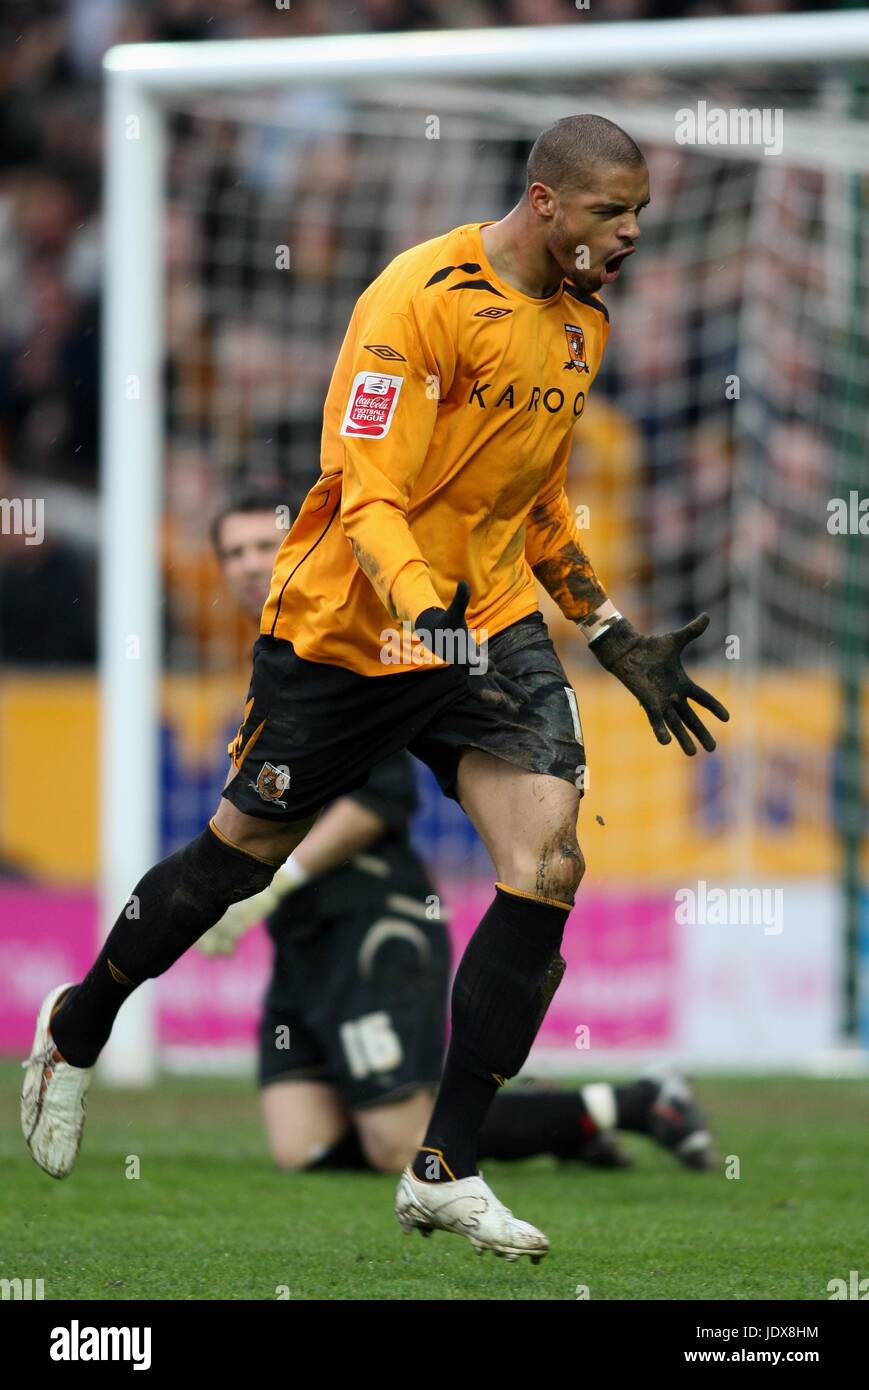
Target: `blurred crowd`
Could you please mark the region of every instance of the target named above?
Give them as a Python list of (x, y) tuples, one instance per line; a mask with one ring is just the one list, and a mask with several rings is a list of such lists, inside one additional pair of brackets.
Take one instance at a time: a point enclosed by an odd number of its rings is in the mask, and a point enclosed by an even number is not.
[[(296, 0), (285, 7), (279, 0), (2, 0), (0, 33), (0, 496), (45, 496), (49, 532), (42, 546), (0, 535), (0, 659), (7, 663), (90, 663), (96, 641), (94, 570), (98, 530), (101, 219), (101, 59), (108, 46), (122, 42), (267, 37), (502, 25), (571, 23), (583, 7), (568, 0)], [(319, 410), (336, 348), (335, 320), (346, 320), (354, 298), (392, 253), (432, 233), (431, 210), (420, 196), (412, 210), (416, 224), (379, 228), (375, 217), (353, 242), (354, 264), (337, 231), (352, 174), (348, 144), (336, 136), (311, 188), (297, 171), (294, 196), (301, 209), (308, 193), (317, 215), (296, 214), (292, 226), (278, 205), (270, 226), (269, 151), (261, 147), (240, 153), (230, 126), (177, 117), (169, 185), (179, 191), (198, 179), (196, 202), (178, 192), (167, 207), (167, 395), (184, 427), (170, 435), (163, 542), (167, 584), (167, 638), (173, 665), (197, 664), (214, 624), (212, 563), (206, 543), (217, 461), (228, 484), (240, 459), (245, 481), (285, 482), (294, 505), (316, 471)], [(720, 427), (697, 428), (697, 402), (676, 402), (676, 422), (661, 419), (654, 385), (699, 351), (705, 370), (726, 371), (733, 338), (720, 328), (736, 315), (737, 295), (724, 283), (717, 343), (700, 343), (696, 324), (677, 339), (622, 330), (622, 349), (589, 422), (582, 473), (595, 498), (612, 562), (637, 588), (669, 546), (672, 567), (694, 572), (684, 511), (720, 504), (728, 488), (729, 443)], [(233, 246), (224, 229), (231, 220), (243, 240), (246, 217), (266, 245), (293, 245), (293, 287), (280, 312), (305, 328), (297, 339), (269, 332), (272, 292), (238, 270), (234, 291), (262, 309), (252, 315), (218, 314), (202, 304), (212, 285), (229, 283)], [(583, 22), (761, 12), (802, 8), (793, 4), (594, 0)], [(641, 463), (649, 491), (642, 504), (657, 538), (657, 556), (630, 548), (607, 523), (626, 505), (631, 473)], [(631, 282), (647, 318), (657, 301), (680, 293), (679, 266), (662, 254)], [(818, 443), (797, 420), (785, 420), (782, 454), (804, 469), (818, 468)], [(671, 440), (680, 427), (692, 430), (680, 473), (674, 471)], [(504, 194), (521, 186), (523, 147), (505, 169)], [(329, 322), (318, 325), (324, 279), (347, 301), (329, 299)], [(671, 159), (656, 172), (678, 193), (679, 176)], [(690, 583), (669, 618), (694, 604)], [(797, 348), (788, 342), (782, 370), (800, 369), (786, 360)], [(238, 188), (238, 167), (248, 169), (247, 187)], [(56, 595), (72, 596), (59, 616)], [(595, 480), (594, 461), (610, 458)], [(648, 383), (646, 404), (635, 384)]]

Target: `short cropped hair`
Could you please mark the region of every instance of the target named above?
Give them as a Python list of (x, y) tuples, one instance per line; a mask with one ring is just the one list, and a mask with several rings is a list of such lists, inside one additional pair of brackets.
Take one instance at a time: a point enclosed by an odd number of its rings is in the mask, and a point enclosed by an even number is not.
[(646, 162), (638, 145), (623, 129), (604, 117), (592, 114), (581, 114), (556, 121), (538, 136), (528, 156), (526, 191), (533, 182), (540, 182), (557, 191), (569, 192), (590, 187), (594, 169), (607, 165), (626, 165), (637, 169)]

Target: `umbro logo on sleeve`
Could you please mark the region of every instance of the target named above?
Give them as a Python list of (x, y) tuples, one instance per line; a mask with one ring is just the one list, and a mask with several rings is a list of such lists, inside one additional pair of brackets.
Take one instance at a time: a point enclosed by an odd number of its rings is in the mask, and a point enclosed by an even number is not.
[(371, 352), (380, 358), (385, 360), (405, 362), (407, 359), (397, 350), (386, 344), (366, 344), (364, 349)]

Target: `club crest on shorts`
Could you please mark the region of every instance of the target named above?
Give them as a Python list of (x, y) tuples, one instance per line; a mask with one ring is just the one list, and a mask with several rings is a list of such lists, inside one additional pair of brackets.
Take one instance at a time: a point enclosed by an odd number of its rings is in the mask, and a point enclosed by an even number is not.
[(361, 371), (354, 377), (348, 402), (340, 430), (340, 435), (374, 438), (383, 438), (389, 431), (403, 380), (402, 376), (388, 375)]
[(574, 369), (580, 372), (590, 372), (586, 359), (585, 350), (584, 333), (582, 328), (576, 325), (564, 324), (565, 332), (570, 356), (570, 360), (564, 364), (564, 369)]
[(265, 761), (260, 770), (256, 782), (249, 783), (264, 801), (287, 809), (286, 803), (279, 799), (290, 786), (290, 772), (285, 766), (277, 766)]

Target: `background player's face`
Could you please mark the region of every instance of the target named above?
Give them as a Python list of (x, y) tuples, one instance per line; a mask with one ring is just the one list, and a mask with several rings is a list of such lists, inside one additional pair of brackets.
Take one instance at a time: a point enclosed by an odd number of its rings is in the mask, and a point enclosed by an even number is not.
[(217, 555), (223, 578), (233, 597), (243, 610), (258, 620), (268, 594), (276, 552), (285, 534), (276, 524), (276, 516), (273, 510), (229, 513), (222, 521), (219, 530)]
[[(560, 193), (550, 191), (555, 205), (549, 232), (548, 249), (565, 276), (586, 293), (595, 291), (618, 278), (621, 266), (640, 234), (637, 215), (649, 199), (649, 175), (645, 164), (638, 168), (620, 165), (598, 167), (592, 174), (592, 186), (588, 189)], [(583, 247), (588, 252), (576, 266)]]

